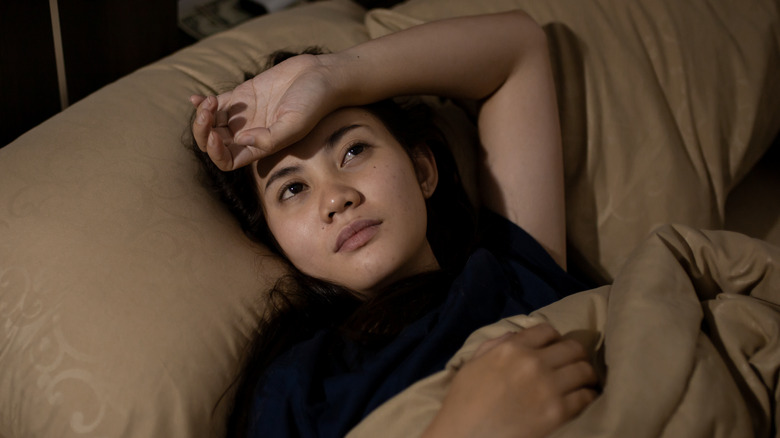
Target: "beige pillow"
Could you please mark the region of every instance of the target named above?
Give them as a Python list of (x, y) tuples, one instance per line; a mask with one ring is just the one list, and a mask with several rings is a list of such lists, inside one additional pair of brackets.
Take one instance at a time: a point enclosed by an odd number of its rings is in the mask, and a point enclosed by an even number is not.
[[(336, 51), (368, 39), (363, 10), (348, 0), (321, 1), (256, 20), (185, 49), (100, 90), (0, 150), (0, 437), (141, 437), (218, 436), (222, 426), (231, 383), (239, 367), (240, 352), (256, 322), (256, 304), (279, 268), (263, 249), (250, 245), (226, 212), (197, 182), (196, 165), (179, 141), (187, 125), (188, 95), (223, 89), (242, 80), (243, 72), (257, 70), (266, 54), (277, 49), (322, 45)], [(777, 55), (769, 59), (767, 49), (778, 45), (776, 6), (770, 1), (705, 8), (700, 0), (690, 0), (663, 14), (666, 3), (599, 3), (598, 9), (577, 1), (500, 1), (428, 0), (406, 2), (394, 12), (375, 12), (368, 20), (372, 33), (397, 21), (419, 22), (443, 16), (524, 7), (547, 26), (556, 58), (567, 158), (569, 224), (574, 256), (595, 261), (584, 267), (606, 277), (651, 224), (672, 219), (716, 226), (722, 221), (722, 197), (757, 158), (771, 134), (777, 131), (777, 112), (766, 109), (778, 100)], [(693, 34), (689, 39), (655, 38), (654, 32)], [(720, 13), (724, 23), (698, 19)], [(658, 127), (636, 135), (635, 126)], [(718, 52), (707, 51), (710, 39), (718, 45)], [(688, 59), (690, 46), (701, 50)]]
[(189, 94), (213, 91), (242, 80), (244, 70), (254, 70), (271, 50), (321, 44), (336, 50), (368, 39), (363, 23), (364, 10), (347, 0), (319, 2), (261, 18), (204, 41), (134, 73), (84, 99), (0, 150), (0, 437), (174, 437), (221, 436), (230, 385), (238, 370), (240, 353), (256, 322), (258, 297), (277, 269), (261, 248), (251, 246), (228, 214), (197, 181), (195, 161), (181, 143), (190, 112)]
[(580, 0), (410, 0), (390, 10), (372, 10), (365, 19), (372, 38), (423, 22), (450, 17), (522, 9), (536, 19), (547, 32), (556, 78), (564, 144), (570, 266), (604, 282), (613, 277), (631, 250), (659, 225), (671, 222), (702, 228), (723, 228), (727, 195), (760, 158), (780, 129), (780, 52), (779, 6), (776, 0), (751, 0), (747, 2), (692, 0), (664, 0), (642, 1), (602, 0), (588, 3)]

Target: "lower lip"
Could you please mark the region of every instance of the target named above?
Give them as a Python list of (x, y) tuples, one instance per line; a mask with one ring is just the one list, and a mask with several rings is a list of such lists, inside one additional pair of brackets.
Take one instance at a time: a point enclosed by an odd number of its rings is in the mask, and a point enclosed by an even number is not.
[(343, 243), (338, 252), (350, 252), (359, 249), (368, 243), (376, 235), (379, 230), (379, 225), (375, 225), (364, 228), (352, 236)]

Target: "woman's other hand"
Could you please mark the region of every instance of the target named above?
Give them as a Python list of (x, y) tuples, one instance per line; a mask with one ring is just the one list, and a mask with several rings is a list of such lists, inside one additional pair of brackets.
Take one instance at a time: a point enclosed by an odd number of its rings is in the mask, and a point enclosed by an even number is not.
[(597, 396), (592, 386), (597, 383), (597, 378), (583, 347), (577, 341), (564, 339), (549, 324), (541, 324), (516, 333), (508, 333), (498, 338), (485, 342), (457, 373), (440, 411), (425, 433), (425, 437), (445, 436), (494, 437), (544, 437), (581, 412)]
[(245, 82), (229, 92), (214, 96), (193, 96), (189, 99), (197, 109), (192, 128), (194, 138), (199, 148), (207, 153), (215, 164), (221, 169), (227, 171), (236, 169), (256, 161), (281, 149), (304, 137), (325, 115), (338, 108), (339, 102), (332, 78), (327, 77), (329, 70), (316, 55), (299, 55), (289, 59)]

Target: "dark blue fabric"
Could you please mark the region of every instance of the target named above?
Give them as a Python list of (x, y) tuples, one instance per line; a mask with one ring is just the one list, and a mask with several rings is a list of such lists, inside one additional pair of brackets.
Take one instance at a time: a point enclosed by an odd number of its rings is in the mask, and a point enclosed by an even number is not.
[(454, 281), (444, 302), (402, 331), (397, 338), (378, 351), (362, 351), (359, 346), (343, 341), (337, 353), (333, 347), (333, 332), (321, 331), (312, 338), (297, 345), (273, 363), (255, 391), (250, 437), (342, 437), (363, 418), (382, 403), (420, 379), (440, 370), (474, 330), (508, 316), (528, 313), (585, 287), (567, 274), (531, 236), (511, 222), (494, 213), (482, 212), (483, 245), (472, 254), (463, 271)]

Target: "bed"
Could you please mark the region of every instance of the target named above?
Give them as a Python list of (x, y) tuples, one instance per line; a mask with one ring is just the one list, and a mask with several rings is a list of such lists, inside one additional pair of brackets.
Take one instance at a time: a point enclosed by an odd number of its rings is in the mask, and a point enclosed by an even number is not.
[[(558, 94), (564, 149), (570, 270), (591, 281), (595, 288), (528, 315), (511, 318), (475, 332), (445, 370), (422, 381), (378, 409), (353, 430), (351, 436), (415, 436), (435, 412), (452, 374), (481, 340), (544, 320), (587, 345), (603, 381), (602, 397), (555, 436), (767, 436), (776, 433), (780, 316), (780, 160), (780, 7), (776, 0), (727, 1), (509, 0), (409, 0), (388, 9), (367, 10), (347, 0), (325, 0), (264, 16), (195, 44), (108, 85), (0, 149), (0, 437), (170, 437), (221, 436), (243, 349), (262, 311), (263, 291), (278, 275), (281, 268), (266, 249), (251, 243), (200, 181), (196, 163), (184, 145), (190, 112), (189, 94), (221, 91), (240, 82), (246, 72), (257, 71), (268, 53), (281, 48), (298, 49), (317, 44), (334, 51), (411, 25), (450, 16), (523, 8), (543, 26), (548, 36)], [(468, 152), (476, 136), (467, 105), (433, 99), (467, 182), (473, 177)]]

